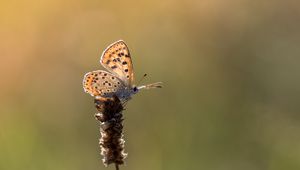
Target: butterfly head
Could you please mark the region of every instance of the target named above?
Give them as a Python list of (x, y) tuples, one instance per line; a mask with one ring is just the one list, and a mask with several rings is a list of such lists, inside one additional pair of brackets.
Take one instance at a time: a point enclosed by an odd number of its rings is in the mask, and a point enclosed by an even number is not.
[(129, 91), (130, 96), (138, 93), (139, 91), (138, 87), (134, 85), (133, 85), (131, 89), (130, 88), (130, 93)]
[(137, 86), (133, 86), (132, 91), (133, 95), (134, 94), (138, 93), (139, 90)]
[(132, 87), (126, 88), (124, 90), (118, 91), (115, 93), (121, 100), (125, 100), (126, 101), (132, 98), (131, 97), (131, 96), (139, 92), (139, 90), (137, 86), (133, 85)]

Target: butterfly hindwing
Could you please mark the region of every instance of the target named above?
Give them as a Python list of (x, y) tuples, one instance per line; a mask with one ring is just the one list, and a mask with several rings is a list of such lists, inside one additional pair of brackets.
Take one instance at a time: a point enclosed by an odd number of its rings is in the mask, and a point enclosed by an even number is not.
[(106, 97), (111, 96), (116, 92), (126, 87), (124, 85), (122, 82), (119, 78), (112, 74), (102, 70), (96, 70), (98, 71), (93, 71), (86, 74), (85, 75), (83, 81), (84, 92), (88, 93), (93, 96), (99, 96)]
[(133, 82), (134, 77), (133, 72), (133, 67), (131, 57), (129, 50), (127, 46), (123, 40), (119, 40), (107, 47), (104, 51), (101, 57), (100, 62), (103, 66), (104, 67), (113, 74), (114, 74), (122, 80), (127, 87), (131, 87)]

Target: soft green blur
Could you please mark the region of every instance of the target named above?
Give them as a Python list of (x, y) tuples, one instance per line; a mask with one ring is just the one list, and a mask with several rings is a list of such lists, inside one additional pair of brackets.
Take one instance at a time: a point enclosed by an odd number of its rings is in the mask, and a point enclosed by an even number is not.
[(140, 1), (136, 0), (118, 1), (82, 0), (78, 1), (66, 0), (18, 1), (0, 1), (0, 74), (1, 78), (0, 125), (0, 170), (113, 170), (114, 166), (104, 167), (102, 163), (98, 143), (99, 134), (98, 123), (93, 117), (96, 110), (93, 104), (93, 98), (83, 91), (82, 82), (84, 73), (102, 68), (99, 62), (100, 55), (107, 45), (119, 39), (125, 40), (130, 48), (134, 65), (136, 79), (140, 79), (145, 72), (149, 75), (142, 83), (162, 81), (165, 88), (145, 91), (138, 94), (126, 105), (124, 127), (126, 150), (128, 154), (125, 166), (120, 166), (121, 170), (294, 170), (300, 169), (300, 15), (300, 3), (296, 1), (223, 0), (194, 0)]

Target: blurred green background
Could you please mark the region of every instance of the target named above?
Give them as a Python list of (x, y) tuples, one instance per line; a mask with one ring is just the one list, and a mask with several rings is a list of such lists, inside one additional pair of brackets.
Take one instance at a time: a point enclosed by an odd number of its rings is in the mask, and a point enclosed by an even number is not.
[(120, 39), (125, 40), (131, 50), (137, 80), (145, 73), (149, 73), (144, 83), (160, 81), (164, 82), (164, 89), (144, 91), (136, 95), (128, 104), (125, 112), (124, 131), (128, 155), (126, 166), (121, 166), (121, 170), (277, 170), (300, 170), (300, 47), (300, 3), (296, 1), (220, 0), (207, 0), (199, 1), (187, 0), (117, 1), (83, 0), (77, 1), (67, 0), (17, 1), (0, 1), (0, 73), (1, 77), (0, 126), (0, 170), (65, 170), (102, 169), (113, 170), (114, 166), (104, 167), (102, 163), (98, 143), (99, 134), (98, 123), (93, 117), (96, 110), (91, 96), (83, 92), (82, 81), (84, 73), (94, 70), (102, 69), (99, 60), (101, 52), (111, 43)]

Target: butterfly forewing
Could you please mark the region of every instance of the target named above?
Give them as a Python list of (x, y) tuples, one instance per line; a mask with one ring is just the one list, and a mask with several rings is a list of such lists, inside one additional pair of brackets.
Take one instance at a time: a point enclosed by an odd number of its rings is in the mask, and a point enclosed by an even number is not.
[(112, 96), (115, 92), (119, 91), (125, 88), (124, 84), (122, 82), (119, 78), (112, 74), (105, 71), (99, 70), (95, 71), (93, 71), (88, 73), (84, 76), (83, 83), (84, 90), (87, 94), (88, 93), (93, 96), (97, 96), (108, 97)]
[(100, 62), (103, 66), (104, 67), (113, 74), (114, 74), (122, 80), (127, 87), (131, 87), (133, 82), (134, 77), (133, 72), (133, 67), (130, 53), (128, 48), (124, 41), (120, 40), (110, 45), (103, 53), (101, 57)]

